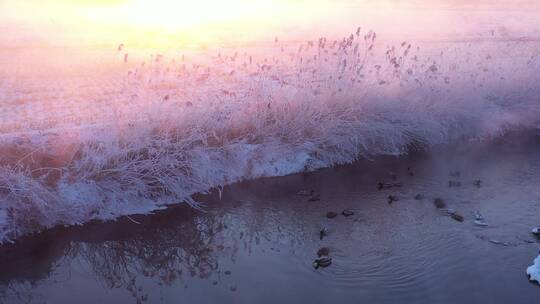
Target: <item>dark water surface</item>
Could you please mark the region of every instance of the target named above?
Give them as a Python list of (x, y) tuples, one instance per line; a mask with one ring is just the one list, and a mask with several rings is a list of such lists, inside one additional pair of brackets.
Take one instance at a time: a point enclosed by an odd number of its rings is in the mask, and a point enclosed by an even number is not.
[[(226, 187), (220, 200), (218, 193), (200, 197), (205, 203), (206, 213), (180, 206), (149, 216), (135, 216), (110, 223), (95, 223), (76, 228), (61, 228), (24, 239), (13, 245), (0, 247), (0, 302), (11, 303), (311, 303), (539, 303), (540, 286), (528, 282), (525, 271), (537, 255), (540, 245), (530, 233), (531, 228), (540, 223), (540, 137), (508, 136), (488, 144), (474, 144), (453, 148), (446, 147), (401, 158), (383, 157), (346, 166), (298, 175), (247, 182)], [(333, 263), (327, 268), (314, 269), (312, 264), (320, 247), (329, 247)], [(435, 197), (442, 197), (447, 205), (465, 217), (463, 224), (454, 220), (432, 203)], [(393, 171), (403, 188), (378, 191), (377, 181), (391, 181)], [(320, 196), (320, 201), (311, 202), (295, 193), (303, 189), (314, 189)], [(340, 212), (347, 208), (355, 212), (354, 216), (329, 219), (325, 216), (328, 211)], [(490, 227), (474, 226), (472, 212), (480, 210)], [(388, 205), (387, 195), (396, 195), (400, 200)], [(448, 187), (449, 180), (461, 181), (461, 187)], [(319, 232), (324, 226), (329, 234), (320, 241)], [(472, 184), (475, 179), (483, 180), (480, 189)], [(418, 192), (426, 196), (422, 201), (413, 198)], [(508, 245), (493, 244), (490, 240), (500, 241)], [(407, 174), (407, 168), (411, 166), (414, 176)]]

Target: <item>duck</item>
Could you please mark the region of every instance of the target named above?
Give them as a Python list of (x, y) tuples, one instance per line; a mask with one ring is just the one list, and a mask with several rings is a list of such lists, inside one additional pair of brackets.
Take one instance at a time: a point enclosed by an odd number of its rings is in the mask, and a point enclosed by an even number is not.
[(389, 195), (388, 198), (388, 204), (392, 204), (393, 202), (398, 201), (398, 198), (397, 197), (393, 195)]
[(392, 183), (386, 182), (379, 182), (378, 185), (378, 189), (380, 190), (384, 189), (388, 189), (396, 187), (402, 187), (402, 183), (396, 182)]
[(320, 248), (317, 252), (317, 256), (320, 258), (324, 256), (328, 256), (330, 252), (330, 249), (327, 247), (324, 247)]
[(348, 217), (354, 215), (354, 212), (350, 210), (346, 209), (347, 210), (343, 210), (342, 213), (343, 216)]
[(328, 257), (320, 257), (322, 258), (315, 259), (315, 260), (313, 263), (313, 267), (316, 269), (321, 268), (319, 267), (325, 268), (331, 265), (332, 263), (332, 258)]
[(319, 232), (320, 238), (320, 240), (324, 240), (322, 239), (327, 235), (327, 231), (328, 232), (326, 228), (323, 227)]
[(484, 217), (478, 212), (480, 211), (475, 211), (474, 213), (475, 221), (474, 219), (474, 224), (478, 226), (488, 226), (488, 225), (485, 221)]
[(448, 209), (447, 212), (451, 217), (453, 219), (459, 222), (463, 222), (464, 221), (464, 217), (458, 213), (454, 210), (452, 209)]
[(440, 198), (436, 198), (434, 199), (434, 203), (436, 207), (436, 208), (441, 209), (446, 207), (446, 205), (442, 199)]

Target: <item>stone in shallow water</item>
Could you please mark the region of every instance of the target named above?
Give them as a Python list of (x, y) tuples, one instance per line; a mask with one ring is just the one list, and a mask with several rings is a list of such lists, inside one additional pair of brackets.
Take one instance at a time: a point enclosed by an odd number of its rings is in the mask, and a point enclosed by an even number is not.
[(534, 264), (531, 266), (527, 268), (526, 272), (529, 277), (530, 281), (535, 281), (540, 284), (540, 255), (534, 260)]

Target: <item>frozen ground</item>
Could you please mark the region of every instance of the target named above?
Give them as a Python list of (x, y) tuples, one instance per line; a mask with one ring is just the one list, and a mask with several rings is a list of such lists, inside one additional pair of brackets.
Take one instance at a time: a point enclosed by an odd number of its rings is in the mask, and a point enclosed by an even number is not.
[[(194, 207), (200, 207), (191, 195), (240, 181), (268, 176), (279, 176), (352, 162), (360, 158), (378, 155), (400, 155), (416, 149), (429, 149), (438, 145), (456, 145), (473, 140), (491, 140), (511, 130), (538, 128), (540, 114), (539, 89), (540, 46), (533, 26), (526, 30), (515, 24), (507, 28), (480, 26), (476, 30), (429, 39), (407, 39), (388, 34), (382, 37), (367, 29), (354, 29), (343, 38), (327, 37), (304, 42), (295, 42), (279, 39), (272, 43), (192, 51), (171, 50), (151, 55), (140, 50), (116, 50), (65, 48), (1, 49), (0, 111), (0, 242), (8, 242), (26, 234), (54, 226), (80, 224), (95, 219), (107, 220), (130, 214), (148, 213), (174, 203), (186, 202)], [(534, 26), (532, 15), (522, 12), (513, 12), (511, 20), (528, 20)], [(482, 11), (479, 16), (492, 22), (488, 13)]]

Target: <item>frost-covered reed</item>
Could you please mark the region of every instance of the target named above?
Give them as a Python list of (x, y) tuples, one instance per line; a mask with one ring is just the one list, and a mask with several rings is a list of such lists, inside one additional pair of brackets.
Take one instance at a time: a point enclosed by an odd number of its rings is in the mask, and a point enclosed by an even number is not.
[[(518, 42), (520, 47), (500, 43), (417, 45), (407, 42), (398, 42), (388, 46), (377, 42), (376, 33), (359, 30), (338, 41), (325, 38), (297, 45), (277, 42), (269, 47), (224, 49), (207, 54), (155, 55), (142, 61), (120, 54), (114, 82), (103, 87), (103, 92), (84, 95), (76, 88), (84, 88), (85, 80), (73, 80), (73, 91), (61, 98), (53, 94), (38, 116), (35, 111), (38, 101), (24, 101), (17, 87), (4, 85), (0, 87), (2, 104), (20, 112), (10, 120), (4, 110), (0, 131), (0, 243), (53, 226), (80, 224), (96, 219), (107, 220), (130, 214), (150, 212), (170, 204), (185, 202), (196, 208), (203, 207), (190, 196), (239, 181), (267, 176), (279, 176), (352, 162), (359, 158), (382, 154), (397, 155), (442, 144), (495, 137), (511, 129), (537, 127), (540, 115), (538, 76), (538, 45), (533, 42)], [(94, 75), (99, 80), (111, 75)], [(116, 76), (119, 68), (123, 76)]]

